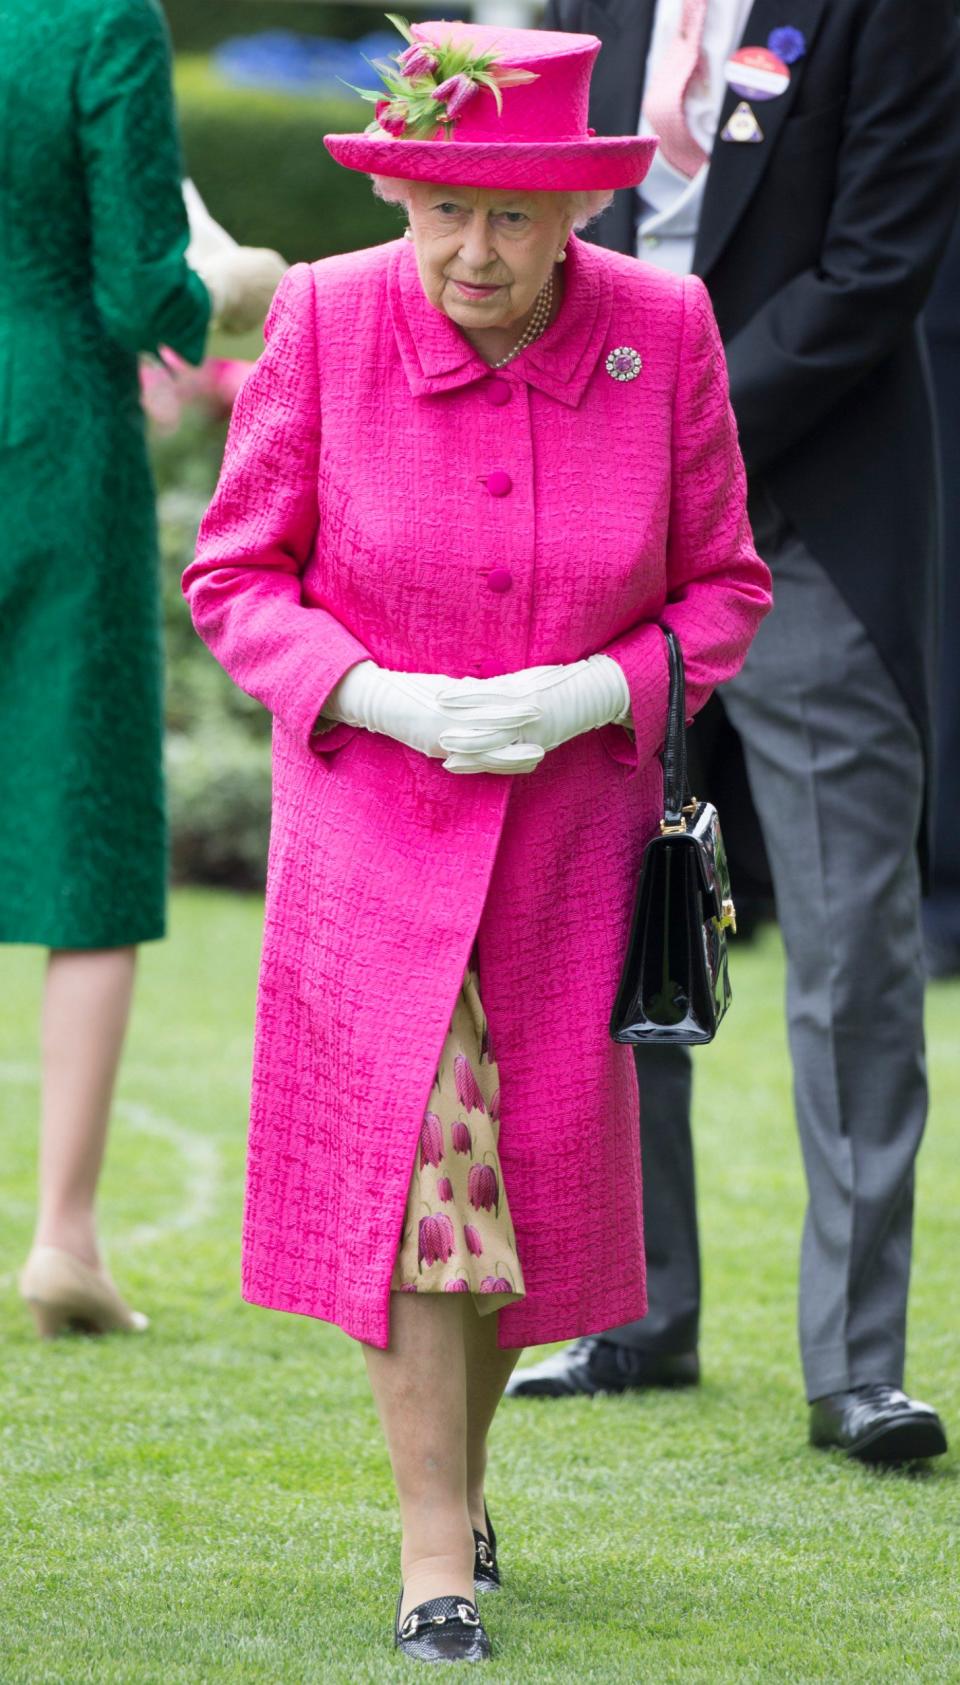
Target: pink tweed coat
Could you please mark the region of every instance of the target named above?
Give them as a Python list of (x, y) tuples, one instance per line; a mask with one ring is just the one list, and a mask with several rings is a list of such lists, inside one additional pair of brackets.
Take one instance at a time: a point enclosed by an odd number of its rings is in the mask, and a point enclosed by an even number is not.
[[(495, 376), (421, 290), (411, 245), (403, 241), (292, 269), (279, 290), (267, 328), (267, 348), (238, 398), (222, 473), (184, 584), (197, 628), (230, 675), (274, 714), (274, 804), (256, 1041), (243, 1254), (243, 1292), (251, 1302), (332, 1320), (366, 1343), (388, 1343), (391, 1276), (420, 1128), (455, 999), (475, 941), (483, 999), (502, 1082), (501, 1154), (528, 1296), (498, 1316), (502, 1346), (561, 1340), (639, 1317), (645, 1310), (637, 1093), (632, 1055), (607, 1034), (642, 850), (659, 817), (667, 674), (660, 620), (677, 630), (686, 658), (691, 713), (737, 668), (770, 601), (768, 572), (754, 551), (722, 351), (705, 288), (571, 239), (561, 311), (545, 336)], [(574, 660), (601, 650), (618, 660), (629, 682), (635, 736), (612, 726), (555, 749), (529, 777), (459, 776), (389, 739), (343, 726), (312, 735), (328, 692), (357, 660), (460, 677)], [(610, 350), (627, 345), (643, 360), (638, 378), (618, 381), (605, 367)]]

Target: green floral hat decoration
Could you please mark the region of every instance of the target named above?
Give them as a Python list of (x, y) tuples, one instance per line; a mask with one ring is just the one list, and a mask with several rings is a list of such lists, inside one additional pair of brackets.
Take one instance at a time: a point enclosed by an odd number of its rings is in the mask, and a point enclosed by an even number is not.
[(657, 142), (645, 136), (597, 136), (589, 125), (590, 75), (601, 44), (595, 36), (558, 31), (511, 29), (445, 20), (423, 21), (410, 26), (402, 17), (387, 14), (407, 44), (394, 58), (374, 63), (383, 86), (354, 90), (375, 107), (375, 120), (365, 132), (324, 136), (324, 144), (333, 157), (350, 169), (406, 179), (520, 191), (612, 189), (635, 186), (647, 172)]
[(493, 95), (499, 116), (503, 107), (501, 90), (537, 80), (536, 72), (500, 66), (495, 50), (476, 51), (472, 42), (463, 38), (432, 41), (415, 40), (407, 20), (396, 14), (384, 14), (408, 43), (406, 49), (391, 59), (372, 61), (384, 84), (380, 90), (354, 89), (363, 99), (375, 105), (376, 117), (364, 133), (410, 139), (430, 140), (440, 135), (449, 140), (454, 126), (467, 104), (485, 87)]

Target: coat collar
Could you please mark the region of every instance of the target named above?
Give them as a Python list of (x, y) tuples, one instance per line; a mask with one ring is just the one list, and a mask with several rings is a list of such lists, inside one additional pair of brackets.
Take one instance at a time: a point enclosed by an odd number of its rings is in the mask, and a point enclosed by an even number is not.
[[(612, 289), (601, 251), (571, 235), (564, 272), (564, 296), (557, 317), (545, 334), (508, 366), (510, 374), (572, 408), (579, 403), (606, 342), (613, 305)], [(491, 371), (452, 322), (428, 303), (421, 286), (411, 243), (396, 241), (390, 260), (388, 286), (390, 311), (402, 364), (414, 396), (427, 396), (464, 386), (489, 375)]]

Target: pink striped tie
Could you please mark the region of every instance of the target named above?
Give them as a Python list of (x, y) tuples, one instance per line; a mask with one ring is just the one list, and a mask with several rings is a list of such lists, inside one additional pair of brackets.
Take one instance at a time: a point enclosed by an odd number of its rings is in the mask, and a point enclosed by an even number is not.
[(686, 94), (698, 71), (708, 0), (684, 0), (679, 32), (668, 45), (650, 81), (644, 104), (644, 115), (659, 138), (664, 157), (674, 168), (691, 179), (710, 157), (692, 136), (686, 122), (684, 107)]

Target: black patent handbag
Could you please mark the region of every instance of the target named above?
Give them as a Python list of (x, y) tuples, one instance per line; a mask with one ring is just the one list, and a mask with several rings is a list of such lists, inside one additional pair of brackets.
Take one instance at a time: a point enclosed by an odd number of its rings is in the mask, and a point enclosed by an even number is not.
[(736, 929), (728, 866), (716, 807), (690, 797), (687, 775), (683, 654), (675, 634), (665, 629), (669, 668), (668, 722), (664, 750), (664, 812), (658, 832), (645, 847), (626, 959), (612, 1015), (610, 1032), (615, 1042), (633, 1045), (651, 1043), (699, 1044), (711, 1041), (732, 999), (728, 966), (728, 932)]

